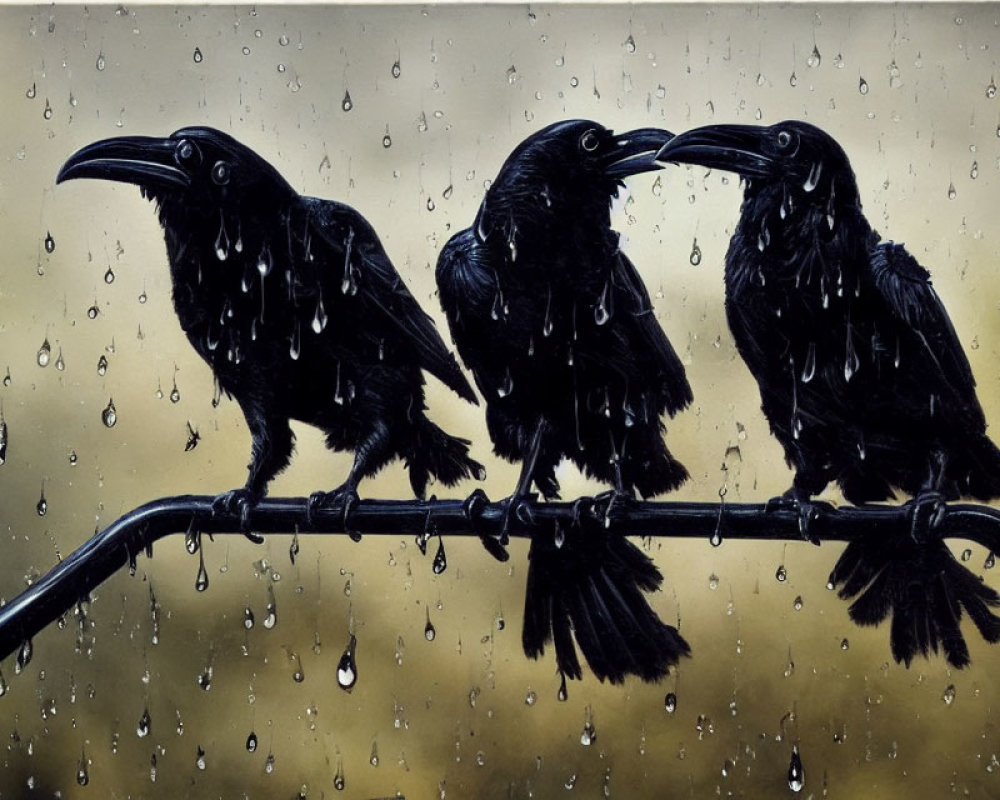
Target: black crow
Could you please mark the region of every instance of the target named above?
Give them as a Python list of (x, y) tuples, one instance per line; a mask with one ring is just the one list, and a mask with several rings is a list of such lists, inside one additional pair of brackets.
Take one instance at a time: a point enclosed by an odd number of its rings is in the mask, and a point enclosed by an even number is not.
[(1000, 450), (985, 436), (986, 423), (967, 358), (926, 270), (899, 244), (883, 241), (863, 215), (854, 173), (843, 149), (825, 132), (802, 121), (786, 121), (767, 127), (717, 124), (689, 131), (668, 142), (656, 159), (733, 171), (746, 180), (741, 214), (725, 260), (726, 313), (737, 348), (759, 384), (763, 410), (796, 475), (783, 500), (798, 510), (805, 537), (817, 511), (811, 498), (833, 480), (852, 504), (891, 499), (898, 489), (913, 497), (910, 531), (851, 541), (833, 571), (830, 582), (843, 585), (841, 597), (860, 595), (849, 610), (857, 623), (875, 625), (892, 613), (891, 646), (895, 659), (909, 664), (914, 655), (942, 648), (950, 664), (963, 667), (970, 658), (958, 624), (964, 608), (988, 642), (1000, 641), (1000, 620), (987, 607), (1000, 604), (1000, 596), (961, 565), (933, 530), (947, 501), (967, 496), (984, 501), (1000, 496)]
[(466, 400), (476, 404), (476, 396), (427, 315), (407, 289), (369, 223), (354, 208), (332, 201), (299, 195), (268, 162), (226, 133), (207, 127), (187, 127), (165, 138), (124, 137), (95, 142), (72, 155), (56, 179), (97, 178), (138, 184), (144, 196), (155, 201), (164, 232), (173, 285), (173, 303), (181, 325), (198, 354), (210, 365), (221, 388), (240, 403), (252, 436), (252, 454), (246, 486), (218, 495), (217, 507), (246, 513), (265, 493), (268, 482), (288, 464), (294, 446), (290, 418), (321, 428), (331, 449), (354, 451), (355, 459), (346, 481), (328, 496), (317, 492), (311, 502), (344, 502), (345, 521), (359, 482), (396, 457), (405, 459), (413, 492), (421, 498), (431, 475), (449, 486), (484, 469), (467, 455), (469, 442), (447, 434), (425, 416), (422, 369), (428, 371)]
[[(693, 399), (682, 365), (655, 318), (649, 296), (635, 267), (619, 248), (619, 235), (611, 228), (610, 207), (623, 177), (656, 168), (652, 158), (671, 133), (647, 128), (617, 135), (593, 121), (574, 120), (555, 123), (529, 137), (512, 152), (487, 192), (472, 226), (454, 236), (441, 252), (436, 270), (440, 296), (458, 350), (486, 401), (487, 426), (497, 455), (523, 464), (517, 487), (507, 502), (508, 525), (528, 515), (532, 483), (547, 500), (559, 496), (555, 469), (565, 455), (587, 474), (614, 487), (604, 508), (626, 503), (634, 490), (647, 497), (676, 488), (688, 475), (664, 445), (661, 415), (677, 413)], [(522, 644), (529, 657), (538, 657), (553, 637), (559, 671), (575, 679), (581, 676), (571, 630), (596, 676), (618, 683), (629, 673), (654, 681), (690, 649), (676, 629), (661, 622), (641, 593), (659, 587), (663, 577), (650, 559), (629, 541), (583, 514), (572, 529), (532, 533)]]

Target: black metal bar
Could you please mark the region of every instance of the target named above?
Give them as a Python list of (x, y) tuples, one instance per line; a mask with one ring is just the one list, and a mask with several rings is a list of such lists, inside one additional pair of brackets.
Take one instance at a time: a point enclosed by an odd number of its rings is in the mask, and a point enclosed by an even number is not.
[[(213, 534), (242, 534), (243, 528), (238, 513), (214, 512), (212, 496), (179, 496), (152, 501), (126, 514), (100, 532), (0, 609), (0, 659), (5, 658), (115, 573), (164, 536), (191, 530)], [(659, 502), (638, 502), (625, 504), (608, 521), (608, 530), (622, 534), (654, 537), (705, 538), (717, 543), (725, 539), (801, 541), (797, 512), (786, 508), (770, 510), (762, 504)], [(498, 536), (505, 522), (503, 503), (489, 503), (476, 510), (472, 520), (463, 500), (432, 500), (426, 501), (361, 500), (349, 513), (350, 532), (368, 535), (425, 535), (429, 534)], [(321, 508), (310, 515), (307, 498), (266, 498), (249, 515), (249, 528), (255, 532), (342, 535), (346, 532), (341, 508)], [(821, 506), (810, 531), (825, 541), (847, 541), (895, 526), (911, 524), (909, 507), (873, 505), (860, 507), (826, 508)], [(951, 505), (935, 532), (942, 538), (966, 538), (992, 550), (1000, 550), (1000, 510), (981, 505)], [(513, 524), (510, 536), (530, 536), (533, 530), (553, 530), (556, 521), (568, 525), (581, 510), (575, 503), (530, 503), (534, 524), (531, 529)]]

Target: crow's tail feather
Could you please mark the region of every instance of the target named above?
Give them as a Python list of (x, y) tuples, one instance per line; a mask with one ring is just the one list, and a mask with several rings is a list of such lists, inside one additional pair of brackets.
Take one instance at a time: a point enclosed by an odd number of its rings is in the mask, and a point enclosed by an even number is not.
[(830, 574), (832, 585), (842, 585), (838, 593), (844, 599), (857, 597), (848, 610), (852, 620), (861, 625), (877, 625), (891, 614), (890, 645), (894, 659), (908, 666), (916, 654), (926, 656), (941, 649), (950, 665), (961, 668), (970, 662), (969, 651), (959, 625), (964, 610), (987, 642), (1000, 642), (1000, 619), (989, 608), (1000, 606), (1000, 595), (959, 562), (941, 539), (915, 537), (909, 531), (884, 532), (850, 542)]
[(407, 458), (411, 487), (418, 498), (423, 498), (429, 478), (433, 476), (446, 486), (452, 486), (464, 479), (472, 477), (481, 480), (485, 477), (485, 467), (468, 455), (470, 441), (462, 438), (451, 436), (424, 416), (415, 426), (412, 448)]
[(691, 649), (675, 628), (662, 622), (642, 594), (658, 588), (664, 579), (654, 564), (639, 548), (620, 535), (606, 531), (600, 523), (590, 523), (583, 529), (575, 526), (558, 547), (554, 537), (535, 534), (530, 548), (522, 643), (527, 656), (538, 659), (547, 644), (553, 642), (558, 669), (569, 678), (580, 679), (582, 674), (574, 639), (593, 673), (602, 681), (621, 683), (629, 673), (651, 682), (668, 675), (669, 668)]

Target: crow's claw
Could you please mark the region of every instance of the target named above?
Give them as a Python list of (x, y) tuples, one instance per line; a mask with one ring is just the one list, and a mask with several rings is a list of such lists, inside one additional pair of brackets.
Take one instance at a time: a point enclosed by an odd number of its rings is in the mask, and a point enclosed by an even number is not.
[(600, 494), (593, 499), (593, 512), (596, 516), (603, 517), (605, 527), (609, 527), (618, 513), (627, 509), (629, 505), (635, 502), (635, 495), (629, 491), (611, 490)]
[(821, 540), (813, 531), (813, 524), (824, 514), (835, 510), (832, 505), (824, 501), (814, 501), (806, 494), (793, 488), (782, 495), (768, 500), (765, 506), (765, 513), (781, 510), (789, 510), (797, 513), (799, 533), (802, 539), (816, 545), (821, 545)]
[(577, 528), (581, 526), (582, 519), (586, 516), (592, 519), (600, 518), (598, 511), (598, 501), (592, 497), (580, 497), (572, 503), (572, 526)]
[(213, 515), (221, 513), (238, 513), (240, 520), (240, 530), (252, 543), (259, 544), (264, 543), (264, 536), (249, 529), (249, 522), (250, 512), (260, 499), (255, 493), (245, 487), (241, 487), (224, 492), (216, 496), (212, 503)]
[(911, 522), (910, 533), (914, 541), (918, 543), (924, 543), (928, 541), (930, 532), (937, 528), (943, 519), (947, 509), (944, 497), (941, 493), (934, 491), (925, 491), (920, 493), (907, 504), (911, 509)]
[(349, 529), (349, 516), (360, 499), (356, 490), (350, 486), (343, 486), (330, 492), (315, 492), (310, 495), (307, 506), (307, 519), (312, 524), (314, 515), (317, 510), (324, 508), (341, 506), (343, 527), (346, 533)]
[(463, 512), (467, 519), (475, 525), (481, 517), (484, 508), (490, 504), (490, 499), (482, 489), (476, 488), (463, 503)]
[[(484, 509), (492, 502), (482, 489), (477, 488), (463, 503), (463, 513), (474, 528), (478, 528)], [(504, 532), (498, 535), (480, 533), (481, 542), (488, 553), (500, 562), (506, 562), (509, 558), (509, 554), (505, 547), (506, 517)]]

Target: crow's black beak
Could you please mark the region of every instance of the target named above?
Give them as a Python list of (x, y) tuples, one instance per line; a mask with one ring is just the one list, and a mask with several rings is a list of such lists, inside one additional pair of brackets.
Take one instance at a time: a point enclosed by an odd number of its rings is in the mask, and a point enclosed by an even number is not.
[(773, 174), (774, 161), (762, 151), (764, 129), (756, 126), (738, 125), (714, 125), (697, 128), (678, 135), (665, 144), (654, 157), (658, 163), (685, 163), (734, 172), (746, 177), (767, 177)]
[(655, 155), (674, 135), (667, 130), (652, 128), (642, 128), (618, 135), (614, 140), (614, 146), (605, 158), (604, 172), (611, 178), (621, 178), (631, 175), (662, 168), (661, 164), (656, 163)]
[(136, 184), (147, 187), (184, 188), (190, 185), (191, 179), (178, 165), (175, 159), (176, 141), (172, 139), (134, 136), (107, 139), (87, 145), (72, 155), (62, 167), (56, 179), (57, 183), (78, 178), (95, 178)]

